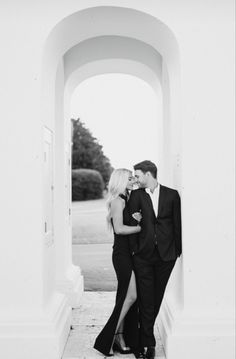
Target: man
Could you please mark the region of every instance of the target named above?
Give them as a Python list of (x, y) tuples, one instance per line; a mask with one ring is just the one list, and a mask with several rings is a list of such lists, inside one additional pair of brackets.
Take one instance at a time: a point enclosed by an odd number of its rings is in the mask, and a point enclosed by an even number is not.
[[(155, 164), (146, 160), (134, 165), (135, 177), (140, 188), (136, 190), (132, 191), (129, 201), (129, 205), (130, 213), (141, 212), (142, 216), (141, 225), (142, 229), (139, 234), (130, 235), (130, 248), (133, 260), (136, 277), (138, 293), (138, 298), (140, 314), (141, 346), (147, 348), (145, 354), (145, 358), (153, 359), (155, 356), (155, 349), (154, 324), (159, 311), (167, 283), (177, 258), (181, 255), (182, 250), (181, 245), (181, 218), (180, 197), (176, 190), (160, 185), (157, 180), (157, 168)], [(136, 225), (135, 219), (131, 219), (130, 225)]]

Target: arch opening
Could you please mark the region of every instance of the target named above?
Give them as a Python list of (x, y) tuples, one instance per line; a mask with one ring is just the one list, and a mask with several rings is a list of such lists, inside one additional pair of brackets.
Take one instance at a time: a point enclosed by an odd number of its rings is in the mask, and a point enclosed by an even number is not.
[[(181, 191), (181, 155), (180, 136), (181, 126), (179, 104), (179, 54), (177, 42), (171, 30), (164, 24), (152, 16), (136, 10), (117, 7), (101, 6), (80, 11), (69, 16), (55, 26), (48, 39), (45, 48), (45, 55), (43, 60), (42, 99), (42, 110), (44, 121), (44, 125), (52, 130), (54, 138), (55, 177), (54, 206), (54, 228), (56, 260), (57, 265), (55, 275), (57, 286), (62, 290), (80, 274), (79, 268), (72, 265), (72, 252), (70, 240), (71, 236), (71, 176), (70, 172), (71, 158), (71, 130), (69, 122), (70, 114), (70, 98), (76, 86), (83, 81), (95, 75), (114, 72), (125, 73), (136, 76), (145, 81), (157, 92), (162, 99), (161, 144), (162, 142), (161, 170), (164, 183)], [(182, 277), (181, 263), (175, 271), (179, 279), (176, 283), (176, 287), (170, 290), (170, 296), (178, 296), (178, 302), (182, 305)]]

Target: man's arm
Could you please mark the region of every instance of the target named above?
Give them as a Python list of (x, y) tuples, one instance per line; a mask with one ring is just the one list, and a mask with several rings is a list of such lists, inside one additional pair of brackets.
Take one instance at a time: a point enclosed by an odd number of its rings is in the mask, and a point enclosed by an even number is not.
[(176, 190), (175, 199), (174, 197), (173, 212), (174, 230), (175, 242), (176, 252), (177, 256), (180, 256), (182, 252), (182, 239), (181, 220), (181, 204), (180, 197), (177, 191)]
[[(133, 190), (135, 191), (132, 191), (128, 202), (129, 218), (129, 225), (132, 226), (137, 226), (137, 222), (132, 216), (133, 213), (138, 212), (139, 212), (140, 208), (140, 194), (138, 190)], [(129, 235), (129, 242), (130, 252), (133, 256), (138, 250), (139, 244), (139, 234), (137, 233), (135, 234), (133, 234)]]

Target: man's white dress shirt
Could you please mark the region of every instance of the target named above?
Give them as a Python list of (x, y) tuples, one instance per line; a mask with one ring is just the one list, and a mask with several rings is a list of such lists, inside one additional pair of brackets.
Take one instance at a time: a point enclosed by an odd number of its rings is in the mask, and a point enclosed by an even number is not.
[(149, 195), (151, 199), (153, 206), (154, 211), (157, 218), (158, 212), (159, 195), (160, 191), (160, 187), (159, 183), (155, 189), (154, 188), (153, 194), (150, 189), (151, 188), (145, 188), (146, 191)]

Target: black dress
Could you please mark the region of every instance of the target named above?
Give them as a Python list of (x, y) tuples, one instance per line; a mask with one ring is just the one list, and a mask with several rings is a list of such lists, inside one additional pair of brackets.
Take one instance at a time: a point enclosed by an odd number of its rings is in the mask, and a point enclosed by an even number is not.
[[(130, 254), (128, 236), (126, 235), (118, 235), (114, 232), (114, 241), (112, 257), (113, 265), (116, 273), (118, 284), (117, 289), (115, 306), (112, 313), (105, 326), (95, 340), (94, 348), (105, 355), (109, 355), (111, 349), (113, 344), (116, 328), (127, 292), (130, 281), (133, 268), (131, 255)], [(125, 317), (123, 334), (126, 345), (130, 347), (134, 352), (138, 347), (138, 337), (139, 333), (138, 328), (138, 314), (137, 303), (135, 302), (131, 307)], [(123, 211), (123, 223), (126, 224), (129, 220), (129, 214), (126, 205)], [(127, 205), (126, 196), (120, 195), (125, 200)]]

